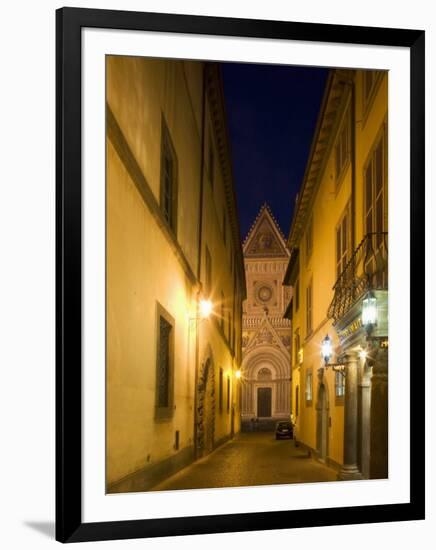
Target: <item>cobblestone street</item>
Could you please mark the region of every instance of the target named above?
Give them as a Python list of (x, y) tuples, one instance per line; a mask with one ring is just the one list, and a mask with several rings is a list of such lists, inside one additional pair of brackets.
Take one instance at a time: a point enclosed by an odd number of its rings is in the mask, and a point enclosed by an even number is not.
[(293, 440), (282, 440), (276, 441), (274, 433), (270, 432), (262, 433), (242, 433), (207, 456), (182, 470), (156, 486), (151, 490), (167, 490), (218, 487), (265, 485), (305, 482), (336, 481), (336, 472), (322, 464), (308, 457), (307, 452), (296, 446)]

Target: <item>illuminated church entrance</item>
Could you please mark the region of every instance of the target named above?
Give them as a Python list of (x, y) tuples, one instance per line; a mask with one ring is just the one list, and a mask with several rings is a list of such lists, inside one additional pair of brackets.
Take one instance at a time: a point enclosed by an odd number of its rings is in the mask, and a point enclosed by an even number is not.
[(259, 387), (257, 391), (257, 416), (261, 418), (270, 418), (272, 409), (272, 388), (268, 387)]

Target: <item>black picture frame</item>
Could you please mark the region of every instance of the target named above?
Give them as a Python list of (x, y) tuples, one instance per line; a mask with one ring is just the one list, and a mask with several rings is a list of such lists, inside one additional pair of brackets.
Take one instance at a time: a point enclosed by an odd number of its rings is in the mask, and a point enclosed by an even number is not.
[[(364, 27), (196, 16), (70, 8), (61, 8), (56, 12), (56, 233), (56, 376), (56, 540), (63, 542), (91, 541), (318, 526), (399, 521), (424, 519), (424, 465), (424, 369), (424, 235), (424, 77), (425, 32), (417, 30)], [(82, 452), (81, 413), (82, 311), (82, 257), (81, 120), (82, 116), (81, 95), (81, 31), (83, 27), (276, 39), (409, 47), (411, 68), (410, 89), (410, 122), (411, 262), (410, 266), (411, 288), (410, 348), (413, 352), (413, 364), (410, 356), (410, 503), (205, 516), (82, 523)]]

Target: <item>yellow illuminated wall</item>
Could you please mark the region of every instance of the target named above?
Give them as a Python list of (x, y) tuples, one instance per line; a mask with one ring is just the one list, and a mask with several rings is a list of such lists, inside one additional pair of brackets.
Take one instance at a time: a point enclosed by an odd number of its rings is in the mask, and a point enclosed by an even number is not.
[[(185, 465), (195, 457), (196, 393), (197, 372), (208, 354), (212, 353), (217, 397), (220, 367), (230, 378), (230, 411), (227, 410), (227, 383), (224, 379), (223, 411), (215, 414), (215, 445), (239, 430), (238, 384), (234, 375), (241, 363), (241, 305), (244, 294), (242, 256), (230, 224), (235, 224), (234, 213), (228, 208), (207, 94), (205, 98), (205, 131), (202, 139), (203, 79), (204, 64), (199, 62), (170, 61), (118, 56), (107, 56), (107, 104), (108, 110), (107, 173), (107, 490), (134, 490), (136, 486), (128, 480), (146, 479), (149, 470), (159, 465), (172, 471)], [(174, 390), (173, 409), (169, 418), (161, 419), (155, 417), (157, 332), (157, 304), (174, 319)], [(177, 230), (173, 235), (167, 226), (161, 211), (161, 150), (163, 121), (167, 128), (177, 157)], [(224, 331), (218, 317), (197, 321), (197, 302), (205, 293), (205, 245), (211, 252), (214, 312), (220, 311), (219, 299), (222, 291), (226, 297)], [(209, 139), (214, 152), (214, 182), (210, 183), (208, 161)], [(203, 229), (200, 241), (200, 207), (201, 165), (203, 169), (204, 199), (202, 209)], [(176, 431), (180, 439), (176, 447)]]
[[(322, 162), (322, 167), (306, 218), (305, 227), (296, 246), (299, 250), (299, 264), (298, 275), (300, 291), (299, 308), (297, 312), (294, 286), (293, 313), (293, 334), (299, 329), (304, 361), (299, 366), (293, 353), (293, 413), (297, 420), (296, 432), (299, 440), (313, 450), (317, 450), (317, 410), (319, 395), (318, 369), (322, 366), (320, 351), (321, 342), (327, 333), (332, 338), (335, 349), (339, 343), (331, 320), (327, 318), (327, 310), (333, 298), (333, 289), (336, 279), (336, 228), (350, 203), (352, 182), (351, 161), (347, 161), (340, 178), (336, 177), (335, 147), (346, 117), (351, 116), (352, 102), (351, 87), (345, 87), (329, 139), (329, 146)], [(363, 100), (363, 71), (355, 71), (353, 78), (355, 93), (355, 127), (356, 163), (355, 186), (356, 199), (355, 228), (355, 247), (364, 238), (364, 189), (363, 175), (366, 162), (380, 134), (387, 131), (388, 77), (386, 72), (379, 79), (370, 101), (365, 107)], [(335, 395), (335, 373), (329, 369), (323, 371), (324, 383), (327, 388), (328, 430), (327, 459), (334, 465), (343, 464), (344, 399)], [(312, 282), (312, 333), (307, 332), (307, 296), (306, 289)], [(313, 243), (311, 254), (307, 254), (306, 237), (310, 218), (312, 219)], [(308, 371), (312, 373), (312, 400), (306, 401), (306, 383)], [(297, 417), (295, 394), (299, 386), (299, 413)], [(347, 150), (351, 153), (352, 143), (350, 139)]]

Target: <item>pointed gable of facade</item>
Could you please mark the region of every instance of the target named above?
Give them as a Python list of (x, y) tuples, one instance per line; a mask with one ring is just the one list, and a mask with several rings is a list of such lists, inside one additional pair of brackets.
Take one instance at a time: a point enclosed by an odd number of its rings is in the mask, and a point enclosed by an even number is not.
[(276, 258), (289, 258), (289, 252), (286, 246), (284, 237), (268, 205), (265, 203), (261, 208), (245, 240), (243, 247), (244, 258), (263, 258), (267, 257)]

